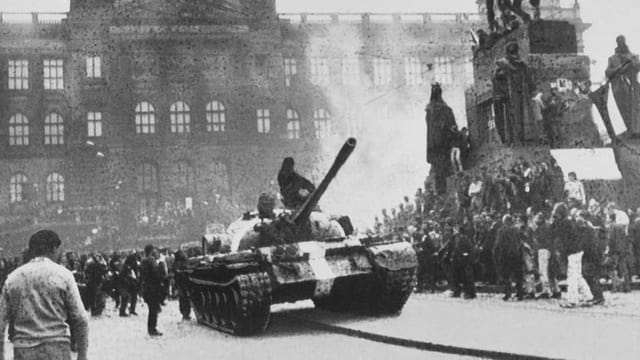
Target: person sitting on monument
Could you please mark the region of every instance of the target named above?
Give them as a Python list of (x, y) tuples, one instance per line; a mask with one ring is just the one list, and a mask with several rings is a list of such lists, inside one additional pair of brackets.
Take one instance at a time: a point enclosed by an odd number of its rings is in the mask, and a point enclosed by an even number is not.
[(537, 134), (533, 118), (531, 101), (536, 87), (530, 70), (526, 62), (519, 57), (519, 45), (515, 42), (509, 42), (506, 47), (506, 57), (496, 60), (496, 68), (493, 78), (493, 96), (496, 128), (503, 144), (512, 145), (519, 145), (528, 140), (536, 138)]
[(640, 135), (640, 84), (637, 79), (638, 73), (640, 70), (640, 60), (637, 54), (631, 53), (626, 43), (626, 39), (622, 34), (616, 38), (617, 46), (615, 50), (615, 54), (608, 59), (608, 66), (605, 72), (607, 79), (610, 80), (614, 98), (627, 129), (633, 135)]
[(285, 207), (295, 209), (303, 205), (306, 200), (313, 191), (315, 191), (315, 185), (310, 181), (297, 173), (294, 169), (294, 158), (288, 157), (283, 160), (281, 168), (278, 174), (278, 183), (280, 188), (280, 192), (282, 196), (282, 201)]

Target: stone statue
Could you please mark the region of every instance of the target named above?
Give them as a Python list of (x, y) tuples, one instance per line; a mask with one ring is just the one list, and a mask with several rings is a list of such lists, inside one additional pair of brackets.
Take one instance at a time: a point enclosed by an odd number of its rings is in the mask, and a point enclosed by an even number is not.
[(520, 145), (525, 141), (539, 138), (532, 112), (532, 99), (535, 94), (536, 87), (529, 66), (519, 57), (519, 47), (517, 43), (511, 41), (506, 48), (506, 57), (497, 60), (493, 79), (493, 96), (495, 119), (495, 123), (502, 143), (508, 145)]
[(617, 46), (615, 50), (615, 54), (608, 59), (608, 66), (605, 73), (610, 82), (615, 100), (627, 129), (632, 135), (640, 135), (640, 83), (638, 83), (637, 76), (640, 69), (640, 61), (637, 54), (631, 53), (626, 43), (625, 37), (621, 35), (616, 38)]
[(435, 189), (438, 194), (442, 194), (446, 193), (446, 178), (449, 174), (450, 166), (450, 159), (451, 143), (449, 134), (451, 129), (456, 125), (455, 118), (452, 109), (443, 101), (441, 86), (437, 83), (432, 85), (430, 101), (426, 108), (427, 138), (427, 161), (431, 166), (430, 175), (435, 181)]

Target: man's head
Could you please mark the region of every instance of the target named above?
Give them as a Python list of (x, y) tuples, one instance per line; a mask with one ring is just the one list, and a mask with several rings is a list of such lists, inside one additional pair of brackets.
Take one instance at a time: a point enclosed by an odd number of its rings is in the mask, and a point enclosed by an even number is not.
[(155, 249), (154, 245), (150, 244), (149, 244), (144, 247), (145, 255), (146, 256), (150, 256), (154, 254), (155, 250)]
[(568, 175), (569, 180), (571, 181), (575, 181), (577, 180), (577, 176), (575, 172), (570, 172)]
[(519, 46), (517, 42), (511, 42), (506, 45), (506, 52), (507, 56), (511, 58), (515, 58), (519, 57)]
[(626, 37), (624, 35), (620, 35), (616, 37), (616, 44), (619, 46), (626, 46)]
[(569, 212), (567, 206), (563, 203), (556, 203), (553, 208), (552, 212), (552, 216), (554, 220), (558, 221), (563, 220), (567, 218), (569, 214), (567, 213)]
[(35, 257), (46, 256), (51, 258), (57, 260), (58, 251), (61, 245), (61, 241), (58, 235), (54, 232), (50, 230), (40, 230), (31, 236), (28, 243), (28, 250), (31, 257)]

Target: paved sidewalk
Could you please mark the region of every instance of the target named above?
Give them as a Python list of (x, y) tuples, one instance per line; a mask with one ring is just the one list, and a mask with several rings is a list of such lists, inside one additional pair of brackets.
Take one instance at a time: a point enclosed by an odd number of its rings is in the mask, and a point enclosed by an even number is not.
[(640, 359), (640, 293), (606, 295), (609, 305), (589, 308), (560, 309), (558, 300), (548, 300), (517, 302), (503, 302), (499, 295), (482, 294), (475, 300), (452, 299), (443, 294), (416, 294), (411, 297), (401, 314), (395, 317), (375, 318), (352, 315), (348, 316), (320, 311), (298, 311), (297, 315), (305, 319), (364, 332), (411, 340), (458, 347), (561, 359)]

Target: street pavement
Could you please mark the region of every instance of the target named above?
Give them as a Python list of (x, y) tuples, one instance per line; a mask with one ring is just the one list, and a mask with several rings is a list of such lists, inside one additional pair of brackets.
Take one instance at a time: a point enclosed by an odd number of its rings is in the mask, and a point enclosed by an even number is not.
[[(154, 339), (146, 334), (146, 321), (147, 307), (142, 307), (138, 310), (139, 316), (121, 318), (113, 308), (113, 303), (109, 301), (108, 308), (102, 316), (90, 319), (90, 343), (89, 360), (198, 360), (219, 359), (242, 360), (342, 360), (377, 360), (398, 359), (421, 360), (427, 359), (442, 360), (461, 359), (457, 356), (423, 351), (404, 347), (387, 345), (319, 330), (301, 323), (297, 319), (289, 317), (287, 312), (276, 312), (272, 318), (272, 324), (265, 334), (247, 338), (234, 337), (200, 325), (194, 320), (182, 322), (177, 301), (171, 301), (162, 310), (159, 317), (159, 328), (165, 335)], [(5, 359), (13, 360), (12, 346), (7, 342), (5, 346)], [(308, 303), (299, 303), (294, 308), (308, 308)], [(313, 308), (304, 311), (315, 311)]]
[(627, 294), (605, 294), (608, 304), (587, 308), (561, 309), (558, 300), (504, 301), (497, 294), (480, 294), (476, 300), (453, 299), (442, 293), (434, 294), (415, 294), (410, 298), (401, 315), (377, 319), (354, 315), (339, 315), (317, 311), (298, 312), (297, 315), (307, 320), (365, 333), (456, 347), (522, 355), (561, 359), (640, 359), (640, 293)]
[[(220, 359), (297, 359), (311, 360), (328, 359), (368, 360), (385, 359), (473, 359), (477, 357), (455, 355), (470, 353), (464, 352), (445, 353), (422, 350), (414, 345), (423, 343), (457, 349), (465, 349), (558, 359), (640, 359), (640, 291), (629, 294), (605, 294), (608, 304), (589, 308), (561, 309), (557, 300), (515, 301), (504, 302), (497, 294), (480, 294), (476, 300), (452, 299), (445, 293), (412, 295), (402, 313), (398, 316), (376, 317), (348, 314), (337, 314), (314, 309), (310, 301), (279, 305), (274, 305), (271, 325), (265, 334), (247, 338), (234, 337), (199, 325), (194, 321), (181, 321), (177, 301), (169, 302), (160, 315), (159, 327), (165, 334), (162, 338), (151, 338), (146, 333), (146, 306), (139, 309), (140, 316), (120, 318), (110, 301), (104, 315), (90, 320), (90, 349), (89, 356), (90, 360), (151, 359), (155, 360)], [(375, 334), (374, 339), (409, 339), (412, 343), (399, 346), (376, 340), (361, 334)], [(12, 359), (12, 347), (8, 342), (5, 346), (5, 359)]]

